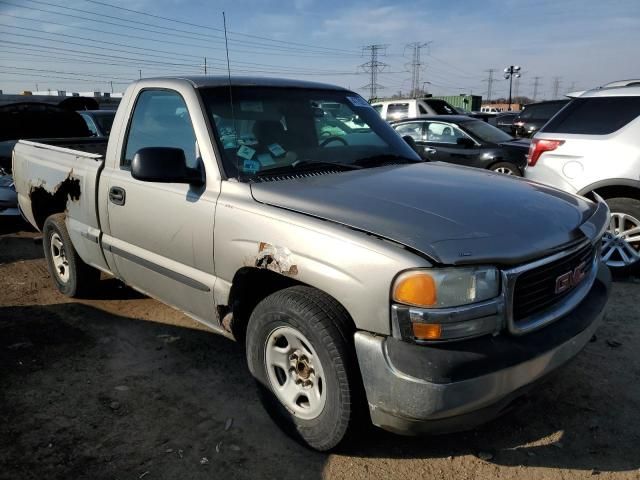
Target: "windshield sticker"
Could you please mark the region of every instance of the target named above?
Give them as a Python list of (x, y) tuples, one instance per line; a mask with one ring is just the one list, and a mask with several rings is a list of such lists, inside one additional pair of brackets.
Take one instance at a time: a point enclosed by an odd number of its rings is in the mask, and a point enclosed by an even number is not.
[(252, 159), (256, 151), (252, 148), (248, 146), (244, 145), (242, 145), (237, 151), (237, 155), (242, 158), (248, 160)]
[(263, 103), (260, 101), (241, 101), (240, 104), (241, 111), (246, 112), (256, 112), (261, 113), (264, 111), (263, 108)]
[(276, 162), (274, 160), (270, 154), (266, 153), (260, 153), (262, 154), (258, 154), (257, 159), (261, 165), (261, 166), (265, 167), (266, 166), (270, 166), (275, 165)]
[(268, 149), (275, 157), (279, 157), (285, 155), (286, 152), (279, 144), (276, 143), (268, 145)]
[(359, 96), (347, 96), (346, 98), (349, 100), (352, 105), (359, 107), (371, 107), (371, 105), (363, 98)]
[(242, 169), (244, 173), (249, 173), (253, 174), (257, 173), (260, 169), (261, 166), (259, 161), (255, 160), (248, 159), (244, 159), (242, 166)]

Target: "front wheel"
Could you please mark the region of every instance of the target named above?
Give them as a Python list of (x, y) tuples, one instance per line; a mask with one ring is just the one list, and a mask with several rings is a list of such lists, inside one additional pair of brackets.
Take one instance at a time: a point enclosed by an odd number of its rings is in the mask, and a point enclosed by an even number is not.
[(503, 174), (507, 175), (518, 176), (523, 176), (520, 170), (515, 164), (508, 162), (499, 162), (491, 165), (490, 170), (494, 171), (494, 172)]
[(257, 382), (261, 400), (274, 420), (288, 432), (316, 450), (325, 451), (337, 446), (347, 433), (355, 417), (355, 401), (358, 383), (355, 377), (357, 370), (354, 366), (354, 356), (349, 319), (344, 308), (327, 295), (310, 287), (296, 286), (274, 293), (258, 304), (251, 316), (247, 330), (246, 345), (248, 366)]
[(613, 270), (619, 272), (626, 272), (636, 269), (640, 263), (640, 200), (620, 197), (605, 200), (611, 211), (611, 217), (608, 229), (603, 238), (602, 253), (602, 260)]

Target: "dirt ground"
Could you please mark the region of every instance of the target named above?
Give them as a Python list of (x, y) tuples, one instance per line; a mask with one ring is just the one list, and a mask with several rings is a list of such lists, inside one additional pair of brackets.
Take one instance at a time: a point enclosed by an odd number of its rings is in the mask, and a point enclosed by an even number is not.
[(0, 479), (215, 479), (248, 478), (317, 479), (324, 478), (375, 479), (416, 478), (479, 479), (495, 478), (550, 479), (601, 478), (640, 479), (640, 282), (630, 277), (616, 282), (603, 326), (578, 358), (529, 396), (529, 402), (522, 408), (473, 432), (436, 437), (400, 437), (373, 429), (339, 451), (328, 455), (309, 451), (281, 433), (258, 403), (241, 346), (207, 331), (183, 315), (112, 280), (104, 280), (99, 296), (81, 301), (67, 299), (54, 290), (43, 260), (42, 247), (24, 225), (3, 224), (0, 234)]

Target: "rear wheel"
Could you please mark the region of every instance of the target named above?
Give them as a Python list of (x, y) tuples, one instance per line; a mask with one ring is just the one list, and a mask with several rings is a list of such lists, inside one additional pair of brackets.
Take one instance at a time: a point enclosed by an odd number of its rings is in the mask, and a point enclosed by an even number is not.
[(324, 293), (309, 287), (297, 286), (276, 292), (259, 303), (252, 314), (247, 328), (246, 345), (248, 366), (257, 382), (261, 400), (268, 412), (284, 430), (316, 450), (326, 451), (341, 443), (354, 421), (356, 407), (355, 402), (359, 386), (352, 342), (353, 334), (348, 316), (343, 307)]
[(608, 229), (603, 238), (602, 253), (602, 260), (612, 269), (619, 272), (624, 272), (636, 269), (640, 263), (640, 200), (629, 198), (618, 197), (605, 200), (611, 211), (611, 218)]
[(523, 176), (520, 170), (515, 164), (508, 162), (499, 162), (491, 165), (490, 170), (494, 171), (494, 172), (503, 174), (507, 175), (518, 176)]
[(56, 286), (60, 292), (70, 297), (78, 297), (89, 292), (99, 279), (100, 272), (86, 264), (78, 255), (73, 246), (66, 227), (64, 214), (56, 214), (47, 218), (43, 227), (43, 246), (48, 268)]

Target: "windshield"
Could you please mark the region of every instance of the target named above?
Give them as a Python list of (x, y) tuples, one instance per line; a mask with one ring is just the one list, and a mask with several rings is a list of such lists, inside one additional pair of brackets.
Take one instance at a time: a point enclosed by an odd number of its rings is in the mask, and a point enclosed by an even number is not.
[(474, 120), (461, 123), (460, 126), (479, 139), (487, 143), (498, 143), (512, 140), (514, 138), (503, 131), (486, 122), (478, 120)]
[(438, 99), (430, 99), (424, 101), (434, 110), (436, 114), (441, 115), (453, 115), (458, 113), (455, 108), (450, 105), (446, 101)]
[(200, 89), (223, 159), (223, 167), (228, 177), (247, 181), (271, 171), (294, 170), (302, 166), (306, 169), (339, 165), (343, 168), (359, 168), (380, 165), (372, 160), (403, 161), (420, 161), (419, 157), (391, 128), (363, 98), (352, 92), (343, 91), (304, 89), (289, 89), (274, 87), (232, 87), (233, 109), (230, 104), (228, 87)]
[(114, 121), (115, 115), (115, 110), (110, 112), (103, 112), (95, 114), (93, 117), (94, 120), (99, 127), (102, 132), (104, 136), (109, 136)]

